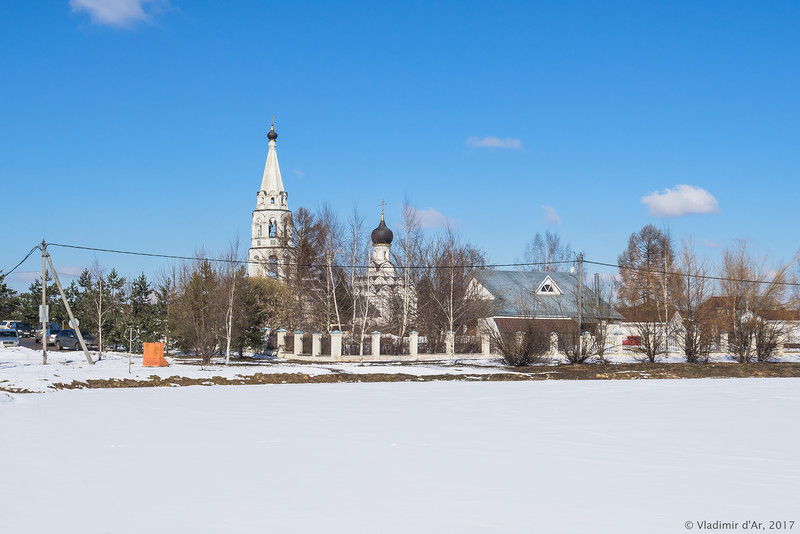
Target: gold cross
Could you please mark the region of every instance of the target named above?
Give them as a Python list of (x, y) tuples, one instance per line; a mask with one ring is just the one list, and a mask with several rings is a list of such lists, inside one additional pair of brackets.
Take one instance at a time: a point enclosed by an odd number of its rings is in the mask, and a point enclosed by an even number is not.
[(381, 204), (380, 202), (382, 217), (384, 214), (384, 208), (386, 204), (384, 199), (382, 199)]
[(274, 113), (271, 117), (271, 129), (274, 129)]

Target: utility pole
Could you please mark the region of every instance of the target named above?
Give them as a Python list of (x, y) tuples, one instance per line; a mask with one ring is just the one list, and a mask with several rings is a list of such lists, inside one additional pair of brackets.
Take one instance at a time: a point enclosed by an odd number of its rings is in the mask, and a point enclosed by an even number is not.
[(54, 280), (59, 291), (71, 322), (70, 322), (75, 332), (87, 360), (90, 365), (95, 363), (90, 356), (80, 330), (79, 325), (74, 316), (59, 279), (51, 258), (48, 254), (47, 259), (53, 272)]
[(578, 296), (577, 300), (578, 328), (578, 356), (583, 357), (582, 350), (582, 304), (583, 282), (583, 254), (581, 253), (578, 257), (579, 272), (578, 277)]
[(664, 267), (663, 284), (664, 294), (665, 316), (665, 321), (664, 332), (665, 338), (664, 342), (665, 346), (665, 360), (669, 358), (669, 312), (667, 286), (667, 256), (668, 252), (665, 246), (664, 255)]
[(41, 311), (42, 343), (43, 365), (47, 364), (47, 324), (48, 317), (46, 311), (46, 254), (46, 241), (43, 239), (41, 248), (42, 252), (42, 274)]

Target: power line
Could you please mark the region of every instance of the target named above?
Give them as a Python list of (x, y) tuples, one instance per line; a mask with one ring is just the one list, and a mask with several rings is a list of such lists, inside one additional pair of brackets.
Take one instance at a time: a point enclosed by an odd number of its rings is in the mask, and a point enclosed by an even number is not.
[[(177, 255), (111, 249), (56, 243), (48, 243), (47, 246), (129, 255), (193, 261), (204, 261), (234, 264), (261, 264), (262, 262), (251, 260), (225, 259), (197, 256), (193, 257)], [(800, 287), (800, 283), (790, 282), (729, 278), (717, 276), (646, 269), (621, 265), (612, 263), (588, 260), (584, 259), (585, 263), (624, 270), (663, 275), (678, 276), (719, 281), (759, 284), (770, 284), (794, 287)], [(405, 266), (400, 268), (417, 269), (449, 268), (454, 269), (470, 268), (485, 269), (507, 267), (528, 267), (574, 263), (573, 259), (547, 262), (529, 262), (485, 264), (479, 265), (475, 264), (431, 266)], [(354, 265), (332, 264), (330, 267), (346, 269), (351, 268), (368, 268), (368, 265)], [(11, 270), (9, 274), (22, 264), (40, 246), (35, 246), (21, 262)], [(297, 264), (303, 267), (329, 267), (327, 264)]]
[(27, 255), (16, 265), (10, 270), (2, 275), (4, 277), (9, 275), (12, 273), (21, 265), (32, 255), (34, 251), (39, 250), (40, 250), (41, 247), (37, 245), (33, 247)]
[[(225, 263), (248, 264), (253, 264), (258, 265), (263, 262), (252, 260), (223, 259), (198, 256), (192, 257), (176, 255), (129, 251), (64, 244), (48, 243), (47, 247), (61, 247), (102, 252), (141, 256), (154, 257), (194, 261), (205, 261)], [(562, 261), (525, 263), (491, 264), (484, 264), (480, 265), (474, 264), (465, 264), (438, 266), (406, 266), (407, 268), (416, 269), (447, 268), (485, 268), (508, 267), (524, 267), (529, 266), (574, 263), (573, 259)], [(333, 264), (329, 267), (338, 268), (366, 268), (370, 266), (366, 265), (355, 265)], [(328, 267), (328, 264), (302, 264), (303, 267)]]
[(677, 276), (720, 281), (735, 282), (744, 283), (781, 285), (793, 287), (800, 287), (800, 283), (792, 282), (788, 282), (744, 279), (731, 278), (708, 275), (684, 273), (672, 271), (658, 270), (652, 270), (615, 264), (586, 260), (584, 260), (585, 263), (633, 271), (638, 272), (649, 273), (670, 276)]

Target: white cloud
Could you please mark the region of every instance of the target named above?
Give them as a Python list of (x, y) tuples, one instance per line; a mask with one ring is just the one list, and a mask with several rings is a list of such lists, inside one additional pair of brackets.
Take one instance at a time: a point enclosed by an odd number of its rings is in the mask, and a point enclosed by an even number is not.
[[(72, 12), (84, 12), (88, 13), (93, 23), (115, 27), (127, 27), (139, 22), (146, 22), (150, 20), (153, 14), (162, 11), (167, 4), (167, 0), (70, 0), (70, 5)], [(145, 11), (145, 4), (149, 4), (149, 9)]]
[(415, 209), (416, 214), (419, 219), (420, 226), (424, 228), (428, 228), (441, 227), (445, 226), (450, 222), (449, 219), (440, 212), (433, 208), (429, 208), (424, 210)]
[(707, 191), (699, 187), (680, 184), (671, 189), (667, 188), (662, 192), (654, 192), (649, 195), (642, 197), (641, 202), (647, 205), (652, 216), (659, 217), (673, 217), (691, 214), (716, 213), (720, 211), (716, 198)]
[(493, 148), (516, 149), (522, 148), (521, 140), (512, 138), (501, 139), (493, 136), (487, 136), (482, 139), (475, 137), (468, 137), (465, 144), (470, 148)]
[(18, 272), (12, 273), (11, 277), (15, 280), (20, 281), (33, 281), (41, 278), (41, 271), (16, 271)]
[(544, 213), (544, 217), (545, 221), (549, 222), (553, 222), (557, 224), (561, 224), (561, 220), (555, 208), (547, 205), (542, 205), (541, 207)]
[(78, 276), (84, 271), (85, 267), (79, 266), (74, 266), (72, 267), (59, 267), (57, 271), (59, 275), (74, 277)]
[(700, 243), (704, 246), (710, 248), (719, 248), (720, 246), (719, 242), (715, 241), (711, 241), (701, 237), (700, 239)]
[(292, 169), (292, 172), (298, 176), (301, 177), (305, 177), (306, 175), (304, 172), (296, 169)]

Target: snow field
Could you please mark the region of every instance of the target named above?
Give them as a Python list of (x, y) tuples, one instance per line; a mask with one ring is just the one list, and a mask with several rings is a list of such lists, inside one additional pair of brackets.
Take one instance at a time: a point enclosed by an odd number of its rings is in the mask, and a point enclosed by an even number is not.
[(686, 520), (798, 520), (800, 379), (780, 379), (603, 381), (374, 383), (162, 388), (62, 391), (41, 395), (0, 394), (0, 460), (3, 464), (0, 492), (0, 532), (191, 532), (196, 533), (271, 532), (685, 532)]

